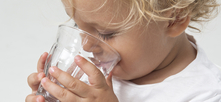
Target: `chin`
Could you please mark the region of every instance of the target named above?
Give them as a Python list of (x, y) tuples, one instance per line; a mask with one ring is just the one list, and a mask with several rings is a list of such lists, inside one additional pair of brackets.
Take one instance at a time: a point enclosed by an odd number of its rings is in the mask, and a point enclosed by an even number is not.
[(133, 79), (128, 77), (131, 77), (123, 71), (121, 67), (117, 64), (113, 69), (112, 72), (112, 74), (115, 78), (123, 80), (131, 80)]

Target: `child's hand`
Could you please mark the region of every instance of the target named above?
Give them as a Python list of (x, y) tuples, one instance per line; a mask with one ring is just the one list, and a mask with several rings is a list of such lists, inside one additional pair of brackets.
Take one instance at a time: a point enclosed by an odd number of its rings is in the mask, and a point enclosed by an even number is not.
[(28, 83), (32, 90), (32, 94), (28, 95), (26, 98), (26, 102), (44, 102), (44, 97), (40, 95), (37, 96), (35, 95), (37, 91), (39, 85), (42, 78), (46, 76), (45, 75), (43, 72), (44, 68), (44, 66), (48, 53), (44, 52), (46, 53), (42, 54), (43, 55), (39, 58), (37, 66), (37, 73), (32, 73), (34, 74), (29, 75), (28, 79)]
[(118, 102), (118, 100), (113, 91), (112, 87), (111, 74), (108, 76), (107, 81), (101, 72), (92, 64), (85, 59), (79, 56), (78, 56), (74, 58), (76, 63), (89, 77), (89, 79), (90, 85), (86, 84), (83, 82), (73, 77), (67, 73), (61, 70), (56, 67), (52, 67), (49, 69), (49, 73), (55, 78), (63, 85), (66, 87), (64, 88), (63, 88), (52, 82), (47, 78), (43, 78), (41, 82), (44, 88), (45, 89), (54, 96), (62, 102)]

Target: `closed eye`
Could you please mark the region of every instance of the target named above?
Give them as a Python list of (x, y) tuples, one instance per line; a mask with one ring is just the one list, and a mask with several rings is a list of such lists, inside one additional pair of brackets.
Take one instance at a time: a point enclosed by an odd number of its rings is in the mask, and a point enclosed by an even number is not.
[[(113, 38), (116, 33), (109, 33), (105, 34), (107, 33), (103, 34), (98, 31), (96, 32), (98, 32), (98, 36), (104, 40), (105, 42), (105, 40), (109, 40), (109, 39)], [(78, 26), (75, 22), (74, 27), (78, 28)]]
[(103, 34), (99, 33), (98, 32), (98, 36), (104, 40), (108, 40), (112, 38), (113, 38), (116, 33)]

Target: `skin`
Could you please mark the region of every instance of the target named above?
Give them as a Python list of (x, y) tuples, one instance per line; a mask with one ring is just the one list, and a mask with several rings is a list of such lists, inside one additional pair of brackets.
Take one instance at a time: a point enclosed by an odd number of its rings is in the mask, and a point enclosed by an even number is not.
[[(120, 22), (127, 17), (128, 13), (127, 7), (122, 7), (121, 9), (117, 9), (117, 3), (112, 0), (108, 0), (106, 4), (101, 8), (99, 10), (95, 10), (98, 7), (103, 4), (102, 0), (91, 1), (85, 0), (74, 0), (75, 2), (74, 6), (76, 7), (75, 12), (69, 8), (67, 8), (71, 5), (67, 3), (67, 1), (63, 0), (63, 2), (66, 7), (66, 11), (68, 15), (73, 17), (79, 28), (88, 32), (94, 35), (94, 36), (98, 36), (98, 32), (103, 34), (107, 34), (115, 32), (122, 33), (119, 35), (117, 35), (105, 41), (119, 53), (121, 57), (121, 61), (117, 64), (110, 75), (105, 79), (101, 72), (93, 65), (85, 60), (85, 59), (78, 56), (75, 59), (76, 64), (89, 76), (90, 86), (72, 77), (67, 73), (62, 71), (55, 67), (50, 68), (49, 73), (54, 77), (62, 84), (68, 89), (64, 89), (51, 82), (48, 78), (44, 78), (43, 67), (47, 54), (48, 53), (44, 53), (39, 60), (37, 68), (39, 72), (31, 74), (28, 78), (28, 82), (30, 87), (32, 88), (33, 94), (28, 95), (26, 98), (26, 102), (44, 102), (44, 98), (41, 96), (36, 96), (35, 94), (37, 89), (40, 82), (46, 90), (60, 100), (64, 102), (118, 102), (117, 98), (113, 92), (111, 79), (112, 75), (123, 80), (127, 80), (140, 85), (145, 84), (149, 84), (158, 83), (164, 80), (164, 79), (181, 71), (190, 63), (194, 60), (196, 55), (196, 51), (189, 42), (188, 35), (184, 32), (188, 25), (190, 21), (190, 17), (189, 16), (173, 23), (166, 21), (159, 21), (157, 22), (151, 21), (148, 27), (142, 24), (138, 24), (128, 30), (124, 32), (120, 32), (119, 29), (104, 29), (113, 27), (113, 25), (109, 25), (109, 23), (116, 23)], [(117, 10), (120, 12), (121, 16), (115, 16)], [(96, 11), (90, 12), (86, 12), (92, 10)], [(172, 14), (168, 13), (168, 17)]]

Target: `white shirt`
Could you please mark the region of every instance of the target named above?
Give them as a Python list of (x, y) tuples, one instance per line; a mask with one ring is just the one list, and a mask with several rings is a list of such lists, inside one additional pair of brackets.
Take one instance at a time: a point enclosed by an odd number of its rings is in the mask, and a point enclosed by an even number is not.
[(116, 95), (118, 98), (119, 102), (221, 102), (221, 69), (216, 66), (216, 65), (209, 61), (204, 52), (199, 46), (195, 46), (197, 50), (197, 55), (194, 61), (191, 62), (185, 69), (178, 73), (167, 78), (162, 82), (154, 84), (141, 85), (137, 85), (128, 81), (119, 80), (115, 78), (113, 78), (113, 83), (114, 91)]

